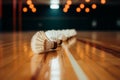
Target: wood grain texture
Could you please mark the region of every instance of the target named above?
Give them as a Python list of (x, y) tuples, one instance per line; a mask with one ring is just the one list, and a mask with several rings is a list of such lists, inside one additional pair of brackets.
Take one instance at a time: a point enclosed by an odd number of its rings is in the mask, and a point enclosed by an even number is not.
[[(15, 32), (13, 33), (0, 33), (0, 79), (3, 80), (77, 80), (79, 79), (76, 74), (73, 67), (75, 65), (72, 65), (71, 61), (67, 55), (68, 54), (65, 50), (65, 48), (61, 46), (57, 48), (57, 49), (50, 52), (46, 52), (38, 55), (36, 55), (31, 51), (31, 47), (30, 44), (31, 38), (35, 32)], [(110, 52), (106, 51), (102, 45), (98, 48), (97, 48), (95, 44), (91, 46), (90, 44), (86, 42), (86, 43), (80, 41), (76, 41), (74, 44), (70, 44), (72, 43), (72, 39), (71, 41), (65, 42), (65, 46), (67, 46), (70, 52), (77, 63), (81, 68), (84, 72), (86, 76), (87, 76), (89, 80), (119, 80), (120, 78), (120, 58), (113, 55), (117, 53), (115, 52)], [(107, 37), (112, 40), (108, 40), (108, 43), (103, 36), (109, 34), (107, 33), (96, 35), (99, 33), (95, 32), (96, 36), (99, 37), (100, 40), (96, 39), (95, 40), (102, 43), (106, 43), (103, 45), (109, 44), (113, 44), (111, 45), (118, 46), (119, 44), (118, 40), (119, 38), (117, 37), (116, 39), (111, 37), (113, 36), (118, 36), (117, 33), (113, 35), (113, 32), (109, 32), (110, 36)], [(80, 33), (79, 31), (77, 38), (84, 39), (82, 40), (89, 39), (89, 41), (92, 41), (92, 38), (90, 38), (90, 32), (88, 36), (87, 31), (86, 33)], [(82, 34), (82, 38), (80, 35)], [(100, 39), (103, 38), (104, 38), (104, 39)], [(115, 45), (114, 43), (115, 41)]]

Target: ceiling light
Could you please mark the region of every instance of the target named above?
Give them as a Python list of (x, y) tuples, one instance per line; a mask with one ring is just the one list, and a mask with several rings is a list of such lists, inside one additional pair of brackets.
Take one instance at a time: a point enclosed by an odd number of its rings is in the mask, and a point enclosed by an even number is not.
[(59, 9), (59, 0), (50, 0), (50, 8), (53, 9)]
[(50, 7), (52, 9), (59, 9), (59, 5), (57, 4), (51, 4)]

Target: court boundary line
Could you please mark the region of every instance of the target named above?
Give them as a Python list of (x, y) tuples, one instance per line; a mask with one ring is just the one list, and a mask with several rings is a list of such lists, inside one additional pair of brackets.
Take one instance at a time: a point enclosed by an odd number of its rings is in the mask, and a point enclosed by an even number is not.
[(67, 55), (67, 57), (68, 57), (73, 68), (78, 79), (79, 80), (89, 80), (86, 74), (85, 73), (76, 61), (74, 57), (73, 58), (72, 54), (67, 47), (68, 46), (63, 45), (63, 47)]

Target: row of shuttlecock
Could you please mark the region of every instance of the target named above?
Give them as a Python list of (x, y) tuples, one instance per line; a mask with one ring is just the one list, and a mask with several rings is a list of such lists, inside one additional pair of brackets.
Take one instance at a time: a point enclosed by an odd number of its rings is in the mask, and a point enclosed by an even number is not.
[(73, 37), (74, 37), (78, 34), (77, 33), (75, 29), (67, 29), (63, 30), (54, 30), (40, 31), (36, 32), (33, 36), (31, 40), (31, 46), (33, 53), (37, 54), (52, 50), (56, 49), (56, 48), (62, 44), (63, 42), (67, 41)]

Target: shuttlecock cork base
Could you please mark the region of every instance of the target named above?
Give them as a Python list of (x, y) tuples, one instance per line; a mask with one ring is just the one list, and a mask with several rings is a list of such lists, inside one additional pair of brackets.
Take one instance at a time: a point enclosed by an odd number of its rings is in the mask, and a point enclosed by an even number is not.
[(45, 52), (46, 51), (50, 49), (56, 49), (57, 47), (57, 42), (45, 40), (44, 45)]

